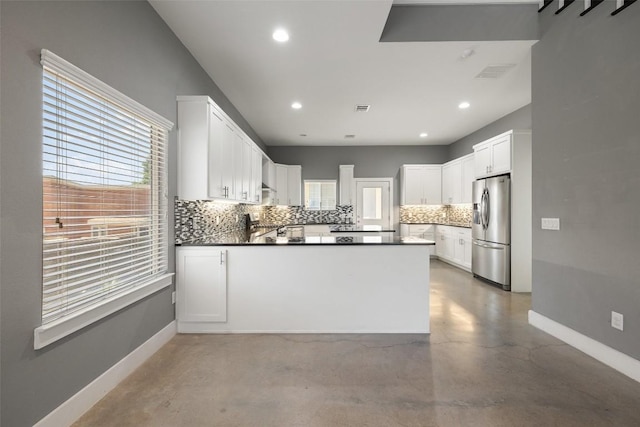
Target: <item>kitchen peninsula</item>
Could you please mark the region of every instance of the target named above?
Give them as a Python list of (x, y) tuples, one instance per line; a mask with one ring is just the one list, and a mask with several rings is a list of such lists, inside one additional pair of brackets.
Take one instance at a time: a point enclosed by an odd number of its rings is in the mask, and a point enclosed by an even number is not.
[(186, 242), (176, 248), (177, 278), (177, 316), (179, 332), (204, 333), (429, 333), (429, 248), (435, 242), (413, 237), (399, 237), (389, 233), (377, 235), (347, 235), (295, 237), (277, 237), (269, 235), (247, 239), (217, 237)]

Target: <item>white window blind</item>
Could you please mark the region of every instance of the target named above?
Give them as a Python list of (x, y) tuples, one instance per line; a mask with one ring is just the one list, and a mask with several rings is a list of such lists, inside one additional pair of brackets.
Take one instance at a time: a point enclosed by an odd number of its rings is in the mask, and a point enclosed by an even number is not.
[(42, 321), (43, 325), (94, 307), (115, 296), (145, 286), (166, 273), (168, 264), (167, 193), (166, 149), (168, 132), (174, 125), (165, 119), (48, 51), (43, 50), (41, 61), (43, 68), (43, 276)]
[(310, 181), (305, 180), (305, 208), (308, 210), (336, 210), (336, 181), (332, 180), (318, 180)]

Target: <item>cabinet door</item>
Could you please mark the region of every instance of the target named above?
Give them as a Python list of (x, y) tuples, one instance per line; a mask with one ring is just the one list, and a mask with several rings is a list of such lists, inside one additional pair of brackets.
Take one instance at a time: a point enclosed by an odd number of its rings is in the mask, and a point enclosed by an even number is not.
[(463, 264), (464, 260), (464, 255), (465, 249), (464, 238), (463, 233), (459, 232), (455, 234), (455, 238), (453, 241), (454, 252), (453, 253), (453, 261), (459, 264)]
[(262, 160), (262, 182), (269, 188), (274, 189), (276, 185), (276, 179), (275, 164), (270, 159), (265, 156)]
[(251, 187), (252, 202), (258, 204), (262, 203), (262, 155), (259, 149), (254, 144), (252, 152)]
[(241, 190), (239, 196), (239, 200), (246, 203), (253, 203), (254, 198), (253, 193), (251, 190), (252, 168), (253, 167), (252, 142), (245, 138), (241, 137), (240, 139), (242, 146), (242, 167), (240, 175), (241, 177)]
[(210, 154), (209, 139), (209, 107), (206, 101), (197, 102), (179, 101), (178, 106), (178, 183), (178, 197), (187, 200), (206, 199), (211, 197), (208, 176)]
[(436, 246), (435, 251), (437, 256), (440, 257), (444, 257), (444, 255), (446, 251), (445, 249), (446, 243), (445, 239), (446, 239), (445, 233), (444, 233), (439, 229), (438, 229), (435, 235), (436, 239)]
[(423, 165), (404, 165), (402, 171), (402, 175), (401, 204), (406, 205), (417, 205), (424, 204), (424, 194), (425, 170)]
[(470, 230), (465, 233), (463, 238), (464, 250), (462, 264), (469, 269), (473, 268), (472, 267), (472, 243), (471, 232)]
[(425, 204), (437, 205), (442, 204), (442, 170), (441, 166), (427, 166), (425, 169), (424, 194)]
[(208, 189), (209, 197), (214, 198), (224, 198), (226, 193), (224, 187), (223, 178), (224, 140), (225, 124), (223, 118), (214, 110), (210, 106), (209, 121), (209, 144)]
[(492, 164), (490, 170), (492, 175), (504, 173), (511, 171), (511, 135), (507, 135), (492, 142), (491, 147)]
[(234, 130), (234, 144), (233, 148), (234, 152), (233, 163), (233, 190), (231, 199), (239, 201), (243, 201), (242, 197), (243, 187), (243, 175), (244, 151), (244, 144), (241, 136)]
[(286, 165), (276, 164), (275, 166), (276, 170), (275, 205), (286, 205), (288, 201), (288, 169)]
[(221, 170), (222, 186), (225, 191), (225, 198), (235, 200), (234, 182), (235, 184), (234, 168), (235, 162), (234, 157), (236, 156), (235, 147), (235, 132), (231, 126), (227, 123), (225, 123), (224, 130), (222, 162)]
[(475, 180), (474, 171), (474, 155), (473, 154), (466, 156), (461, 159), (461, 180), (462, 178), (461, 187), (461, 192), (460, 203), (472, 203), (472, 191), (473, 181)]
[(177, 256), (176, 271), (177, 275), (176, 288), (177, 320), (179, 324), (183, 322), (227, 322), (227, 288), (226, 259), (227, 251), (214, 248), (179, 248), (175, 251)]
[(461, 203), (461, 177), (462, 171), (460, 162), (456, 161), (447, 164), (442, 167), (442, 204), (450, 204)]
[(453, 181), (452, 172), (452, 164), (446, 164), (442, 166), (442, 200), (443, 204), (448, 204), (452, 203), (452, 179)]
[(302, 206), (302, 185), (301, 170), (301, 166), (296, 165), (292, 165), (288, 167), (287, 175), (288, 173), (288, 179), (287, 192), (288, 196), (286, 204), (293, 206)]
[(454, 260), (454, 250), (455, 252), (454, 241), (455, 237), (450, 227), (438, 225), (436, 231), (436, 252), (437, 256), (447, 260)]
[(340, 205), (353, 205), (353, 197), (355, 192), (354, 185), (355, 184), (354, 177), (354, 165), (339, 165), (339, 175), (340, 197)]
[(490, 173), (489, 168), (491, 165), (491, 149), (489, 144), (485, 144), (478, 146), (474, 149), (474, 163), (475, 177), (477, 178), (486, 176)]

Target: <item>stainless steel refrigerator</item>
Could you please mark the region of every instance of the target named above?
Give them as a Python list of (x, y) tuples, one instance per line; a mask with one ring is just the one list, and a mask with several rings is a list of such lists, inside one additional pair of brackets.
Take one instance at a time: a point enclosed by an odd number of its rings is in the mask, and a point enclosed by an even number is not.
[(473, 184), (472, 200), (473, 198), (472, 247), (472, 271), (474, 276), (482, 278), (500, 286), (505, 290), (510, 290), (510, 266), (511, 262), (510, 249), (510, 179), (508, 175), (476, 180)]

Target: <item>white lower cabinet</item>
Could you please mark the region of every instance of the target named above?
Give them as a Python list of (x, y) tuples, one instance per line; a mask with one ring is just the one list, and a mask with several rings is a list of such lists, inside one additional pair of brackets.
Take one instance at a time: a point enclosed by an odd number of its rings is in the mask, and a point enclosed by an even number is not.
[(176, 252), (176, 315), (178, 332), (187, 333), (207, 332), (207, 325), (213, 323), (227, 322), (227, 251), (219, 248), (205, 247), (177, 247)]
[(471, 270), (471, 255), (472, 249), (471, 229), (450, 226), (438, 225), (436, 235), (436, 253), (440, 259), (469, 271)]
[(454, 259), (454, 237), (451, 232), (450, 227), (442, 226), (437, 226), (436, 235), (436, 255), (443, 260), (450, 261)]

